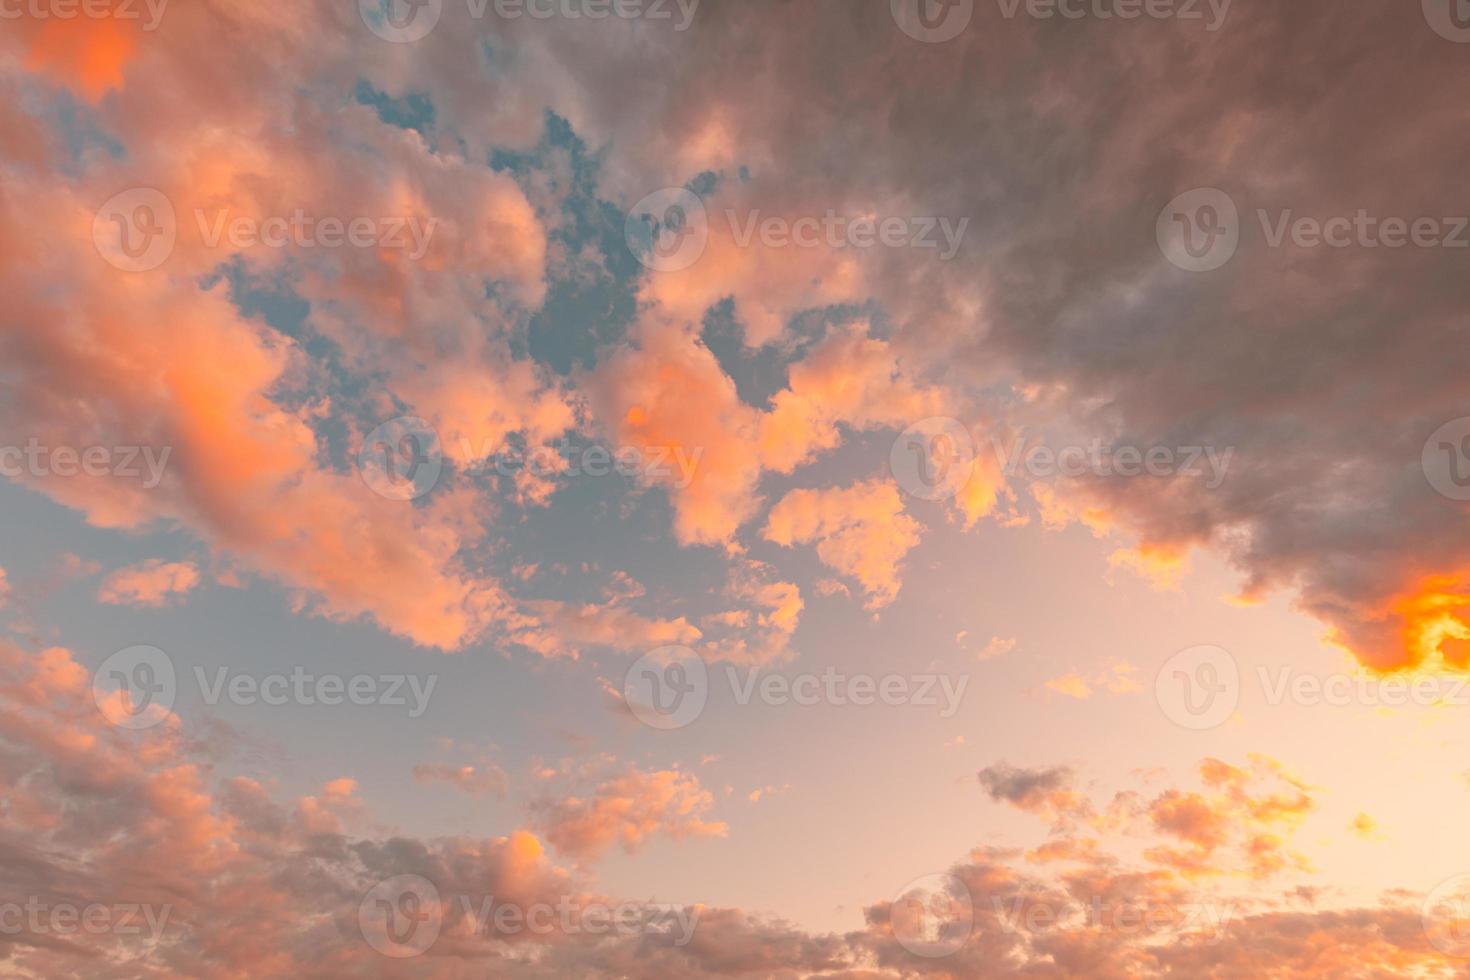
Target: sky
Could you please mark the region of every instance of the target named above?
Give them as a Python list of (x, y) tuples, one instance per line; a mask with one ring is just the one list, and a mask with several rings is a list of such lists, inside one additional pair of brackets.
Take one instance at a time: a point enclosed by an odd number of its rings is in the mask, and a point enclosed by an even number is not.
[(1470, 215), (1464, 173), (1470, 3), (1221, 0), (0, 0), (0, 974), (24, 978), (1185, 978), (1470, 977), (1470, 328)]

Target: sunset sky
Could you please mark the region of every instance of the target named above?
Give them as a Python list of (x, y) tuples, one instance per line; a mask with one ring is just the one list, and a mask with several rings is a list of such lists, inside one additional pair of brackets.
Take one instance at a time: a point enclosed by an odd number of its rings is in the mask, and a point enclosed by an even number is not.
[(1470, 977), (1470, 184), (1470, 0), (299, 0), (0, 0), (0, 975), (27, 978), (1059, 978)]

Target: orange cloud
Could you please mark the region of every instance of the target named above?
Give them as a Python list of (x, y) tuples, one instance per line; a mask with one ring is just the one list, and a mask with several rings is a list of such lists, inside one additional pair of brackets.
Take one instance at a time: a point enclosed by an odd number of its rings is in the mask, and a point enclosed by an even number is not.
[(897, 488), (889, 481), (877, 479), (846, 488), (793, 490), (772, 508), (762, 533), (767, 540), (785, 546), (815, 542), (819, 559), (827, 566), (858, 581), (868, 595), (867, 608), (874, 609), (892, 602), (899, 592), (901, 559), (920, 541), (920, 525), (904, 512), (904, 502)]
[(101, 583), (98, 594), (99, 601), (109, 604), (159, 608), (193, 590), (201, 580), (198, 566), (191, 562), (170, 562), (154, 559), (113, 571)]

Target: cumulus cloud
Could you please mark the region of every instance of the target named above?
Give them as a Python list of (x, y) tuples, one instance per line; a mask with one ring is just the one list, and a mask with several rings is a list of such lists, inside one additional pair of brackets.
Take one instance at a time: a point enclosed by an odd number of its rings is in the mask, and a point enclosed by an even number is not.
[(98, 598), (101, 602), (116, 605), (128, 605), (157, 608), (168, 604), (192, 591), (200, 582), (199, 568), (192, 562), (166, 562), (157, 558), (113, 571), (106, 576), (99, 587)]
[(703, 789), (697, 776), (675, 770), (645, 771), (634, 768), (601, 782), (586, 796), (547, 797), (535, 802), (534, 811), (546, 838), (557, 851), (582, 863), (595, 861), (615, 845), (632, 854), (658, 835), (674, 839), (727, 836), (728, 827), (724, 822), (705, 819), (713, 804), (713, 795)]
[(920, 524), (906, 514), (904, 502), (896, 486), (887, 481), (876, 479), (845, 488), (792, 490), (771, 509), (762, 533), (766, 539), (784, 546), (815, 543), (818, 557), (827, 566), (858, 581), (868, 595), (867, 608), (876, 609), (894, 601), (901, 586), (900, 571), (903, 557), (920, 542)]

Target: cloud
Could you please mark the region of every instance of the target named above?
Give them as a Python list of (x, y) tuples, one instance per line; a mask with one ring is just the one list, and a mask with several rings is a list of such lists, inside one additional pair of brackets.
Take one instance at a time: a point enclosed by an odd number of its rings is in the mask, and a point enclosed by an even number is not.
[(901, 586), (900, 569), (903, 557), (920, 541), (920, 524), (905, 513), (903, 500), (894, 484), (877, 478), (845, 488), (792, 490), (771, 509), (762, 533), (766, 539), (782, 546), (815, 543), (818, 556), (823, 564), (858, 581), (868, 595), (867, 608), (876, 609), (894, 601)]
[(537, 821), (548, 841), (557, 851), (583, 864), (596, 861), (615, 845), (632, 854), (658, 835), (676, 839), (727, 836), (727, 824), (704, 819), (713, 804), (713, 796), (701, 787), (698, 777), (675, 770), (647, 771), (632, 768), (597, 785), (588, 796), (546, 797), (534, 804)]
[(200, 583), (199, 567), (191, 562), (166, 562), (156, 558), (113, 571), (105, 578), (99, 587), (98, 600), (108, 604), (160, 608), (189, 593)]
[(414, 779), (419, 783), (430, 784), (437, 782), (448, 783), (475, 797), (491, 794), (503, 796), (508, 784), (508, 778), (503, 769), (492, 764), (479, 766), (468, 765), (460, 766), (438, 763), (424, 763), (413, 766)]

